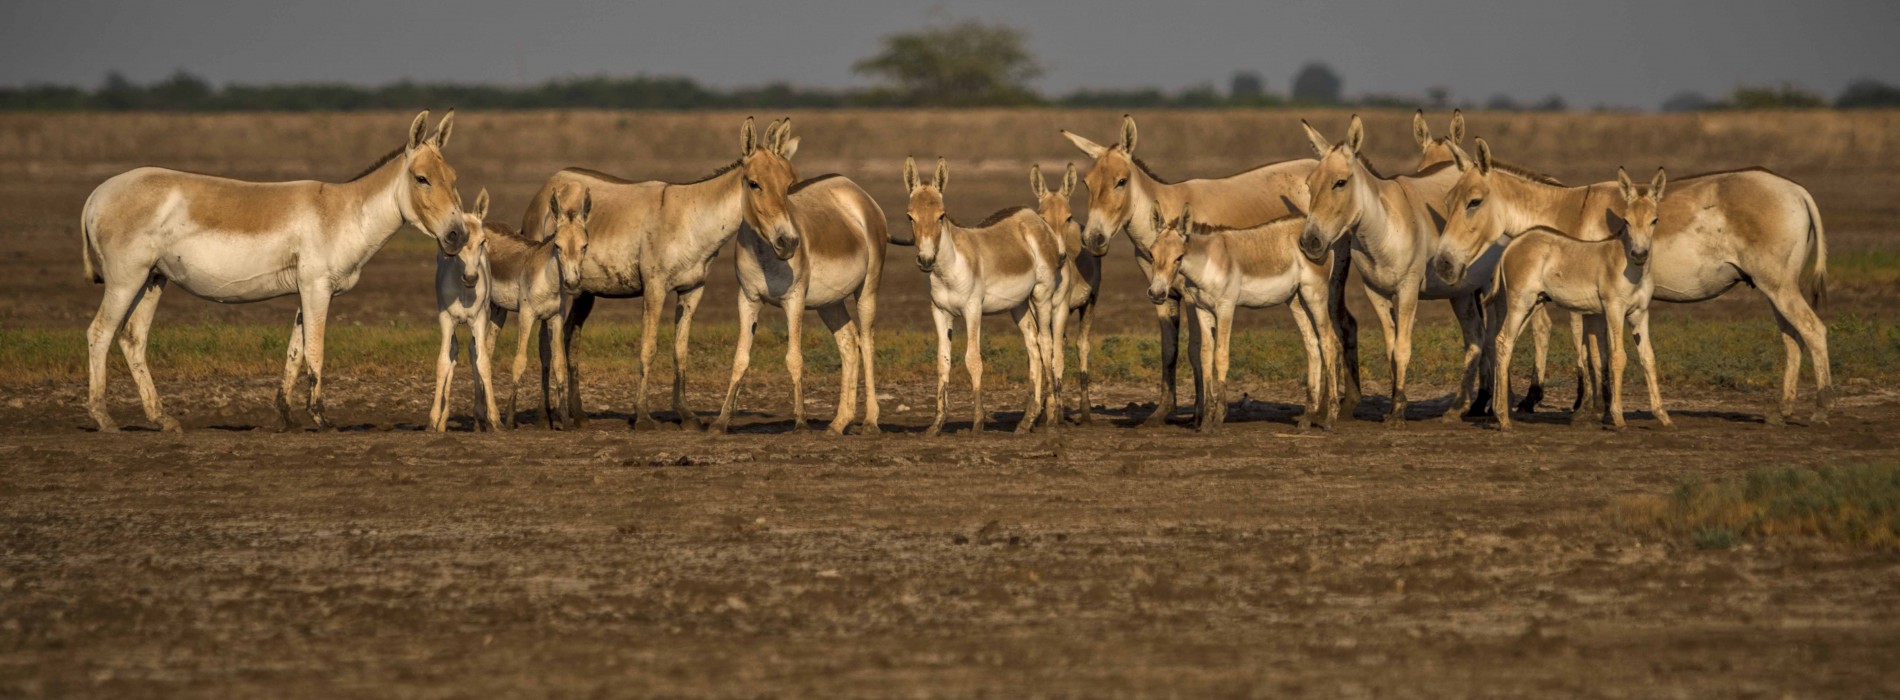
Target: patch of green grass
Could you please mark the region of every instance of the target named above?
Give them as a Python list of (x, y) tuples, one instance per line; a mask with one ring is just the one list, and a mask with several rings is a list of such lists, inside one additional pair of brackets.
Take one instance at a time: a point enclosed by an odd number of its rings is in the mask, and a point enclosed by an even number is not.
[(1817, 469), (1785, 468), (1754, 469), (1739, 476), (1715, 481), (1692, 479), (1683, 481), (1670, 496), (1640, 496), (1621, 499), (1612, 505), (1611, 519), (1619, 526), (1633, 531), (1686, 537), (1699, 548), (1726, 549), (1747, 542), (1781, 538), (1816, 539), (1861, 548), (1900, 549), (1900, 464), (1821, 467)]
[(1828, 275), (1831, 283), (1838, 283), (1851, 286), (1890, 286), (1900, 282), (1900, 250), (1855, 250), (1857, 251), (1831, 253), (1828, 262)]

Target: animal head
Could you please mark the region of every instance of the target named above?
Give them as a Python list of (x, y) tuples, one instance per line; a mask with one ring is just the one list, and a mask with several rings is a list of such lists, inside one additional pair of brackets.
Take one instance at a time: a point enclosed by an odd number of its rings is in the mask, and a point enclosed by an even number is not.
[(740, 165), (744, 181), (743, 204), (745, 222), (772, 246), (776, 255), (782, 260), (790, 259), (798, 250), (800, 237), (789, 211), (788, 190), (799, 179), (790, 159), (798, 148), (799, 138), (791, 135), (791, 120), (773, 121), (761, 134), (755, 135), (752, 117), (747, 117), (742, 126), (742, 154)]
[(1641, 190), (1633, 183), (1624, 168), (1618, 167), (1618, 184), (1624, 203), (1623, 220), (1629, 261), (1636, 265), (1645, 265), (1649, 262), (1655, 230), (1659, 221), (1659, 205), (1664, 195), (1666, 176), (1664, 169), (1659, 167), (1647, 189)]
[(487, 230), (484, 221), (489, 208), (490, 200), (488, 192), (485, 188), (478, 193), (473, 209), (458, 213), (463, 229), (467, 232), (464, 244), (454, 253), (444, 255), (458, 259), (461, 276), (460, 280), (465, 287), (472, 288), (481, 282), (482, 263), (486, 255)]
[(1066, 130), (1059, 132), (1094, 161), (1085, 179), (1089, 194), (1088, 223), (1082, 238), (1083, 247), (1098, 257), (1106, 252), (1109, 239), (1129, 224), (1136, 182), (1135, 175), (1138, 167), (1133, 155), (1139, 133), (1132, 116), (1124, 115), (1119, 142), (1113, 146), (1104, 146)]
[(913, 158), (906, 157), (903, 175), (904, 184), (908, 194), (907, 214), (917, 252), (918, 269), (928, 273), (934, 269), (948, 222), (944, 202), (943, 193), (947, 180), (947, 166), (943, 157), (938, 158), (934, 180), (928, 184), (920, 181)]
[(1473, 158), (1456, 144), (1450, 145), (1454, 166), (1461, 171), (1459, 178), (1447, 193), (1442, 206), (1446, 219), (1438, 253), (1434, 258), (1432, 271), (1447, 284), (1461, 284), (1469, 266), (1485, 249), (1509, 233), (1506, 227), (1510, 204), (1502, 198), (1492, 196), (1494, 187), (1499, 180), (1495, 178), (1491, 149), (1485, 139), (1479, 137), (1476, 141), (1477, 157)]
[(441, 154), (452, 132), (454, 115), (453, 109), (439, 123), (433, 135), (425, 135), (429, 111), (418, 113), (411, 126), (403, 157), (403, 182), (398, 185), (398, 202), (406, 222), (436, 239), (442, 255), (454, 256), (466, 245), (469, 234), (462, 216), (460, 195), (456, 187), (456, 173)]
[(1421, 158), (1415, 170), (1422, 170), (1433, 165), (1453, 161), (1452, 148), (1462, 143), (1465, 135), (1465, 121), (1461, 110), (1453, 110), (1448, 135), (1444, 137), (1433, 137), (1422, 110), (1417, 110), (1413, 122), (1415, 139), (1421, 150)]
[(1165, 303), (1174, 279), (1178, 273), (1181, 260), (1185, 253), (1188, 237), (1194, 233), (1191, 205), (1184, 206), (1181, 216), (1172, 222), (1166, 221), (1159, 211), (1152, 213), (1153, 224), (1159, 235), (1151, 250), (1153, 261), (1147, 294), (1152, 303), (1159, 305)]
[(1051, 231), (1057, 233), (1056, 240), (1065, 246), (1067, 241), (1080, 239), (1080, 226), (1074, 221), (1071, 200), (1077, 181), (1077, 173), (1074, 164), (1069, 163), (1059, 190), (1048, 190), (1038, 165), (1032, 165), (1030, 174), (1032, 191), (1036, 198), (1038, 214)]
[(1333, 144), (1302, 119), (1301, 125), (1320, 162), (1308, 176), (1307, 183), (1311, 198), (1306, 226), (1299, 238), (1298, 248), (1309, 260), (1320, 261), (1336, 242), (1356, 229), (1366, 208), (1377, 205), (1372, 174), (1360, 164), (1359, 156), (1364, 142), (1364, 125), (1356, 113), (1351, 118), (1345, 140)]
[(574, 293), (579, 291), (582, 279), (582, 267), (588, 247), (587, 221), (592, 207), (591, 190), (577, 183), (566, 182), (557, 186), (548, 196), (546, 214), (548, 224), (543, 230), (552, 230), (557, 263), (564, 292)]

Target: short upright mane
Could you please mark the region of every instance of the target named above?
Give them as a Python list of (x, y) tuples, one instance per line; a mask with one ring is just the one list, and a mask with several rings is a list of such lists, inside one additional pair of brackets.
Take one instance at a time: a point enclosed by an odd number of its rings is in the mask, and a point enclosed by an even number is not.
[(405, 153), (407, 147), (398, 147), (380, 158), (371, 165), (345, 182), (353, 182), (361, 180), (380, 169)]
[(983, 220), (973, 228), (982, 228), (992, 226), (1021, 212), (1029, 211), (1029, 208), (1025, 206), (1016, 206), (1003, 209), (992, 214)]
[(1551, 176), (1533, 171), (1514, 164), (1493, 160), (1491, 168), (1528, 180), (1542, 184), (1559, 187), (1565, 187), (1564, 183)]
[(1194, 223), (1196, 234), (1208, 234), (1263, 229), (1295, 220), (1303, 220), (1307, 218), (1306, 213), (1296, 212), (1291, 212), (1265, 222), (1246, 226), (1237, 226)]
[(681, 184), (697, 184), (709, 181), (727, 173), (742, 166), (744, 161), (740, 159), (716, 169), (710, 174), (697, 180)]
[(1141, 159), (1130, 155), (1130, 159), (1137, 168), (1149, 178), (1156, 181), (1161, 184), (1173, 184), (1172, 182), (1156, 174), (1150, 166)]
[(565, 172), (582, 175), (600, 180), (609, 184), (634, 184), (633, 182), (622, 177), (583, 167), (570, 167), (563, 170)]
[(829, 173), (798, 182), (788, 188), (788, 194), (796, 193), (808, 187), (827, 180), (843, 177), (841, 174), (833, 173)]

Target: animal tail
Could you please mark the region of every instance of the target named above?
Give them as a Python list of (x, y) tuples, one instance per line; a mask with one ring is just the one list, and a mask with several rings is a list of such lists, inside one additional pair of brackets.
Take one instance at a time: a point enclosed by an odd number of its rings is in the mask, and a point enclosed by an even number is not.
[(100, 259), (93, 236), (93, 200), (89, 197), (86, 205), (82, 210), (80, 230), (82, 241), (82, 257), (85, 279), (89, 282), (95, 284), (103, 284), (103, 277), (100, 269), (104, 263)]
[(1816, 205), (1810, 193), (1803, 191), (1803, 203), (1807, 211), (1809, 223), (1808, 233), (1810, 237), (1808, 255), (1803, 276), (1806, 280), (1806, 289), (1812, 306), (1816, 312), (1820, 311), (1827, 298), (1826, 269), (1827, 257), (1824, 226)]

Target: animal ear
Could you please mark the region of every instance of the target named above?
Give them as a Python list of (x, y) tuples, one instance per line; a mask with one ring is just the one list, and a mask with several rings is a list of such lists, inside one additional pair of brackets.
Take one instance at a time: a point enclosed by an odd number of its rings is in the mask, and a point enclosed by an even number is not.
[(936, 171), (934, 177), (934, 186), (940, 193), (944, 191), (947, 183), (947, 164), (945, 159), (941, 155), (938, 159)]
[(1493, 160), (1491, 150), (1486, 140), (1482, 138), (1477, 138), (1476, 143), (1478, 152), (1476, 162), (1479, 168), (1480, 173), (1487, 176), (1491, 173), (1493, 166)]
[(1039, 200), (1045, 197), (1048, 193), (1047, 187), (1042, 175), (1038, 164), (1032, 164), (1030, 172), (1032, 191), (1033, 195)]
[(1166, 221), (1160, 210), (1158, 205), (1151, 212), (1151, 224), (1154, 230), (1158, 232), (1166, 228)]
[(476, 198), (473, 213), (479, 219), (486, 219), (488, 213), (490, 202), (490, 197), (486, 188), (481, 189)]
[(1422, 149), (1428, 147), (1431, 143), (1431, 134), (1423, 111), (1420, 109), (1415, 112), (1413, 123), (1415, 141)]
[(1452, 143), (1460, 143), (1464, 140), (1465, 132), (1465, 120), (1461, 109), (1455, 109), (1451, 121), (1449, 135), (1449, 141)]
[(791, 141), (792, 129), (792, 122), (790, 117), (783, 119), (780, 125), (780, 129), (775, 144), (775, 150), (780, 151), (783, 157), (786, 145)]
[(581, 214), (581, 218), (584, 223), (590, 217), (592, 205), (591, 189), (587, 189), (584, 193)]
[(1662, 201), (1667, 179), (1664, 168), (1659, 167), (1651, 182), (1650, 189), (1650, 195), (1654, 201), (1658, 202)]
[(741, 156), (746, 156), (751, 154), (756, 146), (756, 142), (753, 117), (749, 116), (743, 122), (741, 131), (742, 141)]
[(425, 110), (417, 115), (412, 123), (406, 148), (412, 150), (423, 145), (429, 112)]
[(1316, 155), (1323, 156), (1333, 146), (1328, 140), (1308, 123), (1302, 118), (1301, 125), (1303, 130), (1308, 140)]
[(782, 140), (777, 150), (781, 157), (790, 160), (798, 149), (800, 141), (800, 137), (790, 137), (792, 138)]
[(1131, 115), (1125, 114), (1122, 126), (1120, 148), (1126, 153), (1132, 155), (1137, 143), (1138, 132), (1135, 121)]
[(1618, 181), (1619, 189), (1623, 197), (1626, 202), (1634, 201), (1637, 197), (1636, 188), (1625, 169), (1619, 166), (1618, 171)]
[(435, 146), (439, 149), (445, 148), (453, 129), (455, 112), (455, 109), (450, 109), (445, 115), (437, 127), (433, 140)]
[(1061, 196), (1066, 200), (1070, 198), (1075, 190), (1078, 176), (1076, 166), (1072, 162), (1067, 164), (1062, 185), (1060, 192)]
[(1472, 166), (1471, 158), (1455, 141), (1449, 144), (1449, 149), (1453, 158), (1452, 162), (1454, 166), (1458, 171), (1463, 172), (1467, 170)]
[(1360, 153), (1364, 140), (1364, 124), (1358, 115), (1354, 114), (1351, 118), (1345, 144), (1355, 154)]
[(1065, 130), (1059, 130), (1061, 134), (1068, 139), (1079, 149), (1091, 158), (1099, 158), (1108, 149), (1084, 137)]
[(903, 173), (903, 182), (907, 192), (916, 190), (919, 185), (918, 176), (915, 163), (913, 157), (907, 156), (905, 162)]
[(559, 202), (560, 194), (560, 189), (550, 192), (547, 204), (548, 208), (546, 214), (549, 221), (555, 221), (559, 219), (560, 215), (560, 206)]
[(1184, 205), (1179, 222), (1180, 229), (1184, 235), (1190, 235), (1194, 233), (1194, 224), (1191, 204)]

